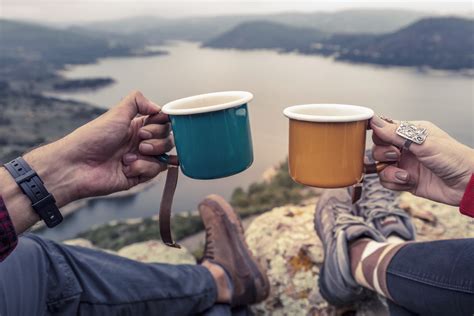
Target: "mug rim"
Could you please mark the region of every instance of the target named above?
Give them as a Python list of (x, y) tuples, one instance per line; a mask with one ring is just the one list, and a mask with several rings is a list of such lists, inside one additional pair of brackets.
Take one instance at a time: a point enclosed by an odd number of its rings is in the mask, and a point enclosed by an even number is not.
[[(179, 99), (169, 102), (162, 107), (162, 112), (169, 115), (186, 115), (212, 112), (230, 108), (238, 106), (245, 104), (249, 102), (253, 99), (253, 94), (249, 92), (245, 91), (223, 91), (221, 92), (216, 92), (197, 95), (192, 96)], [(233, 101), (215, 105), (205, 106), (194, 108), (184, 108), (186, 109), (174, 108), (185, 103), (196, 101), (208, 97), (217, 97), (219, 96), (234, 96), (240, 98)]]
[[(374, 115), (374, 111), (367, 107), (355, 105), (343, 104), (331, 104), (308, 104), (296, 105), (288, 107), (284, 109), (283, 114), (290, 119), (302, 121), (315, 122), (350, 122), (366, 120), (372, 118)], [(351, 115), (312, 115), (308, 114), (296, 113), (297, 110), (312, 109), (316, 108), (331, 109), (355, 109), (361, 112), (360, 113)]]

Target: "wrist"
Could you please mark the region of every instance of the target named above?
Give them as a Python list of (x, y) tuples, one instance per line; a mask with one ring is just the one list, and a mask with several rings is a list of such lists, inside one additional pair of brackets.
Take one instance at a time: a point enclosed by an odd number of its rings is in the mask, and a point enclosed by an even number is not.
[(457, 203), (455, 205), (459, 206), (466, 190), (469, 184), (474, 173), (474, 149), (464, 145), (461, 145), (464, 147), (463, 154), (463, 159), (460, 167), (464, 167), (464, 171), (461, 175), (460, 179), (458, 183), (458, 192), (456, 201)]
[(40, 220), (39, 215), (32, 209), (31, 202), (29, 199), (22, 191), (8, 171), (4, 167), (0, 167), (0, 193), (7, 209), (15, 229), (19, 235)]
[(24, 159), (30, 166), (36, 172), (43, 182), (45, 187), (54, 197), (59, 208), (77, 199), (76, 180), (76, 174), (74, 166), (68, 159), (66, 153), (64, 145), (60, 139), (59, 141), (37, 148), (23, 155)]

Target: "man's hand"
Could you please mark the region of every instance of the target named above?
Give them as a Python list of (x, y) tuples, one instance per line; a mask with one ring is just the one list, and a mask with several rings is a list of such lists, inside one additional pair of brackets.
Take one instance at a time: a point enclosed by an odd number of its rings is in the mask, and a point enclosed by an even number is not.
[[(174, 145), (170, 132), (170, 124), (167, 115), (160, 113), (160, 107), (147, 99), (139, 92), (133, 92), (125, 98), (116, 106), (101, 116), (56, 142), (38, 148), (26, 154), (24, 158), (43, 180), (46, 188), (56, 199), (58, 208), (80, 198), (103, 195), (127, 189), (151, 179), (168, 167), (159, 162), (155, 157), (171, 150)], [(20, 233), (35, 223), (39, 219), (31, 207), (31, 203), (4, 168), (0, 168), (0, 194), (5, 202), (18, 233)]]
[(168, 116), (160, 112), (160, 107), (147, 99), (139, 92), (133, 92), (124, 99), (115, 107), (95, 120), (83, 126), (60, 141), (65, 151), (67, 163), (75, 169), (77, 198), (102, 195), (128, 189), (140, 183), (150, 180), (166, 169), (166, 165), (159, 162), (155, 157), (171, 150), (174, 145), (170, 133), (170, 126)]

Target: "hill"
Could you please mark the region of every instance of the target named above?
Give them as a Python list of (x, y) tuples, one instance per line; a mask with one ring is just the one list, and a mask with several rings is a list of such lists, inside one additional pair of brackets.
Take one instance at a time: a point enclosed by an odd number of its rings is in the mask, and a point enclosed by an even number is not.
[(94, 62), (98, 58), (109, 56), (125, 56), (137, 53), (132, 47), (123, 42), (103, 36), (96, 32), (87, 34), (73, 29), (56, 29), (36, 24), (0, 19), (0, 76), (11, 81), (16, 79), (33, 81), (50, 79), (55, 76), (55, 71), (67, 64), (78, 64)]
[(42, 143), (56, 139), (100, 115), (104, 111), (84, 103), (45, 96), (41, 93), (46, 90), (63, 89), (72, 90), (80, 88), (93, 88), (112, 83), (111, 78), (101, 78), (66, 80), (57, 74), (57, 70), (61, 69), (67, 64), (89, 63), (106, 56), (122, 56), (136, 53), (130, 47), (97, 34), (82, 34), (73, 30), (61, 30), (34, 24), (0, 19), (0, 162), (4, 163), (24, 152), (28, 149)]
[(231, 48), (247, 50), (248, 49), (278, 49), (286, 51), (290, 51), (303, 46), (322, 40), (325, 36), (322, 32), (308, 28), (292, 27), (277, 23), (261, 21), (242, 23), (233, 29), (203, 44), (204, 47), (223, 48)]
[(278, 23), (294, 27), (309, 28), (314, 28), (326, 33), (368, 33), (377, 34), (394, 31), (415, 21), (429, 14), (422, 12), (399, 10), (346, 10), (334, 12), (295, 13), (295, 12), (268, 15), (230, 15), (214, 17), (191, 17), (171, 19), (150, 16), (142, 17), (136, 17), (118, 20), (85, 24), (80, 26), (92, 30), (118, 34), (131, 35), (135, 38), (139, 38), (143, 41), (150, 43), (160, 42), (164, 40), (189, 40), (206, 42), (234, 28), (239, 24), (254, 21), (262, 21)]
[(338, 60), (369, 63), (384, 65), (426, 67), (451, 70), (472, 69), (474, 65), (474, 20), (454, 17), (441, 17), (437, 18), (426, 18), (411, 24), (397, 31), (385, 34), (338, 34), (332, 35), (310, 28), (298, 28), (276, 23), (263, 21), (243, 23), (231, 30), (203, 44), (208, 47), (245, 49), (266, 48), (287, 51), (296, 51), (306, 54), (316, 54), (328, 56), (333, 56)]
[(412, 66), (426, 66), (437, 69), (447, 69), (456, 70), (474, 68), (474, 20), (451, 17), (425, 18), (395, 32), (383, 35), (336, 35), (320, 44), (319, 46), (308, 49), (307, 53), (318, 53), (335, 55), (337, 59), (355, 62), (364, 62), (385, 65)]

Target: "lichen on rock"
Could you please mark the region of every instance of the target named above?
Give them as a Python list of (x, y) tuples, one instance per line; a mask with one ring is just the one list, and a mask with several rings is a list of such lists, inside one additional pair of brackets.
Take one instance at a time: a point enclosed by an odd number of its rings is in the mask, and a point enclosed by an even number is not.
[(143, 242), (130, 245), (123, 248), (118, 251), (118, 255), (143, 262), (155, 262), (173, 264), (195, 264), (196, 262), (195, 258), (190, 254), (188, 250), (184, 247), (180, 249), (176, 248), (172, 248), (165, 245), (160, 241), (154, 240)]
[(195, 264), (196, 261), (192, 254), (184, 247), (180, 249), (165, 246), (161, 241), (155, 240), (146, 241), (146, 242), (137, 243), (124, 247), (116, 252), (110, 250), (97, 248), (89, 241), (85, 239), (78, 238), (62, 242), (68, 245), (77, 246), (102, 250), (110, 253), (115, 254), (134, 260), (142, 262), (151, 263), (184, 264)]
[[(276, 208), (259, 216), (251, 223), (246, 232), (247, 243), (261, 264), (266, 267), (272, 288), (269, 298), (263, 302), (252, 307), (253, 311), (258, 315), (341, 315), (348, 312), (353, 315), (388, 315), (386, 304), (382, 298), (375, 297), (369, 300), (344, 308), (336, 308), (328, 304), (319, 293), (318, 284), (319, 271), (323, 262), (324, 254), (321, 243), (315, 232), (313, 223), (316, 200), (304, 205), (293, 205)], [(417, 240), (423, 241), (452, 238), (461, 238), (474, 237), (474, 221), (460, 214), (458, 208), (416, 197), (408, 193), (400, 195), (400, 204), (412, 217), (417, 230)]]

